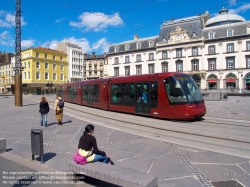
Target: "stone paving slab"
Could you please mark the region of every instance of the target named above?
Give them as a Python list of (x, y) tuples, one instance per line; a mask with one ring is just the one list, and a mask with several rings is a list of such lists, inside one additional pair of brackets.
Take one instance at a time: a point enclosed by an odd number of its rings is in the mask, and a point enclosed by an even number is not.
[[(239, 180), (244, 186), (249, 186), (250, 176), (250, 169), (249, 160), (238, 157), (213, 152), (170, 143), (138, 136), (98, 125), (95, 125), (95, 135), (100, 149), (106, 151), (114, 161), (116, 165), (152, 174), (158, 176), (158, 180), (159, 187), (171, 186), (180, 187), (196, 187), (210, 186), (209, 181), (216, 181), (221, 180), (220, 173), (233, 172), (239, 172), (246, 177)], [(48, 116), (48, 123), (51, 124), (48, 128), (40, 127), (39, 121), (38, 104), (40, 100), (40, 96), (23, 96), (24, 107), (14, 107), (14, 98), (0, 98), (1, 105), (6, 107), (0, 113), (0, 138), (6, 138), (7, 144), (7, 148), (11, 154), (30, 160), (31, 156), (30, 129), (35, 128), (43, 129), (44, 141), (44, 149), (45, 153), (44, 157), (45, 163), (42, 165), (62, 171), (66, 171), (67, 167), (66, 162), (71, 160), (76, 151), (79, 139), (83, 132), (84, 128), (88, 123), (79, 119), (75, 113), (76, 118), (65, 114), (63, 120), (64, 122), (62, 126), (58, 126), (55, 122), (55, 116), (52, 108)], [(228, 101), (210, 102), (206, 102), (208, 111), (207, 116), (215, 116), (220, 117), (221, 113), (218, 104), (227, 109), (224, 113), (224, 119), (233, 112), (248, 114), (250, 107), (249, 100), (240, 98), (231, 99), (230, 96)], [(88, 180), (90, 186), (97, 186), (95, 180)], [(39, 157), (36, 157), (36, 161), (28, 163), (39, 163)], [(250, 115), (246, 115), (245, 120), (250, 120)], [(232, 110), (233, 106), (237, 106), (237, 110)], [(54, 101), (53, 95), (48, 100)], [(240, 102), (235, 102), (235, 100), (240, 100)]]

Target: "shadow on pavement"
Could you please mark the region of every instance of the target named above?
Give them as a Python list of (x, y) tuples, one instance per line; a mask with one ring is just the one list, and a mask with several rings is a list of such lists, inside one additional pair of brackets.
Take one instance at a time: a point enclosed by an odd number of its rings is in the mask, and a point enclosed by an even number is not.
[(38, 105), (39, 107), (39, 103), (35, 103), (31, 104), (22, 105), (25, 106)]
[[(50, 153), (52, 152), (48, 153), (45, 153), (43, 156), (43, 161), (46, 162), (51, 159), (57, 155), (56, 153)], [(37, 161), (41, 161), (41, 157), (40, 156), (36, 158)]]
[(64, 122), (61, 124), (72, 123), (72, 122), (73, 121), (69, 120)]

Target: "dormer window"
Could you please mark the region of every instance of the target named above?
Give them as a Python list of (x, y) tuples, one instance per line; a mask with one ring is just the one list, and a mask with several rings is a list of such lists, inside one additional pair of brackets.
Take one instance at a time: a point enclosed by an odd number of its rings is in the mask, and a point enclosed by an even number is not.
[(141, 44), (139, 42), (137, 45), (137, 49), (141, 49)]
[(227, 31), (227, 35), (228, 37), (233, 36), (233, 31), (234, 30), (230, 29), (228, 30)]
[(115, 47), (115, 52), (119, 52), (119, 47)]
[(153, 47), (154, 46), (154, 42), (152, 41), (149, 42), (149, 47)]
[(125, 51), (128, 51), (130, 46), (128, 45), (125, 46)]
[(215, 33), (213, 32), (212, 32), (208, 33), (209, 40), (210, 39), (214, 39), (215, 37)]

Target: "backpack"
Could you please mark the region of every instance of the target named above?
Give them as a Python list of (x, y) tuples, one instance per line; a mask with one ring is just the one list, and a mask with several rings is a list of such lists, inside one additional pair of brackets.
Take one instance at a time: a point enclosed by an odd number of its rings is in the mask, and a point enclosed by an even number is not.
[(58, 106), (59, 108), (63, 108), (64, 107), (64, 103), (63, 99), (59, 99)]

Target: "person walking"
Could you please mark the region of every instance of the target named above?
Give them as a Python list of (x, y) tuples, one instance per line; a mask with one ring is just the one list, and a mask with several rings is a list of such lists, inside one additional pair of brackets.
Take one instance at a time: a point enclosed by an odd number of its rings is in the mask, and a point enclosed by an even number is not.
[(55, 104), (54, 108), (57, 121), (59, 125), (62, 125), (63, 112), (64, 104), (64, 100), (60, 97), (62, 96), (58, 94), (57, 97), (56, 101), (55, 99)]
[(41, 114), (40, 121), (40, 125), (43, 126), (48, 127), (47, 122), (47, 115), (50, 109), (49, 106), (48, 102), (47, 102), (45, 97), (42, 97), (41, 100), (39, 107), (40, 108), (39, 113)]
[(94, 131), (94, 127), (92, 124), (88, 124), (85, 128), (84, 134), (81, 137), (79, 141), (78, 148), (79, 154), (87, 159), (87, 162), (95, 162), (99, 161), (100, 162), (107, 163), (111, 160), (105, 152), (98, 149), (97, 144), (96, 138), (93, 135)]

